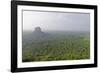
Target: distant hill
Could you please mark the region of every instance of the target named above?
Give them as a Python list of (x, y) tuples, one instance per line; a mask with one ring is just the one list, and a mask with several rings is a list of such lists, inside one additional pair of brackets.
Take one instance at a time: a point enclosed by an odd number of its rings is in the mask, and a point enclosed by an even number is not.
[(37, 37), (37, 38), (42, 37), (43, 37), (47, 34), (43, 32), (42, 31), (40, 27), (36, 27), (34, 31), (33, 30), (33, 35)]

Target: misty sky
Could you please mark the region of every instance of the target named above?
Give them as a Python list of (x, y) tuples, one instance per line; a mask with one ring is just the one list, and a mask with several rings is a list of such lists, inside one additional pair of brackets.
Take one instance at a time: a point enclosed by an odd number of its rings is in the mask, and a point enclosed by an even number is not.
[(75, 13), (73, 12), (69, 13), (65, 12), (67, 13), (61, 12), (48, 12), (34, 11), (23, 11), (23, 30), (31, 30), (33, 31), (35, 27), (41, 27), (42, 30), (54, 30), (58, 31), (56, 30), (63, 31), (70, 31), (68, 30), (75, 31), (89, 31), (90, 29), (90, 14), (86, 13)]

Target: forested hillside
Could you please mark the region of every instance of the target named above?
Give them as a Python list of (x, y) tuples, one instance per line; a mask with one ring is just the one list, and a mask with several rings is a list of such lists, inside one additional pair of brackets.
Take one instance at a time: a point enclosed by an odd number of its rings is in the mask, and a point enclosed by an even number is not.
[(89, 32), (84, 32), (70, 31), (64, 32), (66, 31), (47, 31), (43, 33), (39, 33), (39, 34), (37, 33), (25, 31), (24, 33), (23, 31), (23, 42), (22, 47), (23, 45), (22, 52), (22, 61), (24, 62), (39, 61), (47, 61), (62, 60), (73, 60), (88, 59), (90, 58), (90, 41)]

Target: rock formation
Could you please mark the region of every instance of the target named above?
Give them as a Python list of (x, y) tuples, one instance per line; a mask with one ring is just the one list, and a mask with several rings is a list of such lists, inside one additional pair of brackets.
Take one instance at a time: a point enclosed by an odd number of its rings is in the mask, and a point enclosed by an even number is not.
[(42, 32), (40, 27), (35, 27), (34, 33), (35, 32)]

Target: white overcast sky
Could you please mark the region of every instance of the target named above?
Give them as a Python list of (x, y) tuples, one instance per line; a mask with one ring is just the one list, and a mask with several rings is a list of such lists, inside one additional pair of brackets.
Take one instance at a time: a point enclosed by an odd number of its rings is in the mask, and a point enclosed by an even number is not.
[(50, 12), (36, 11), (23, 11), (23, 30), (31, 30), (33, 31), (35, 27), (41, 27), (42, 30), (53, 30), (68, 31), (68, 30), (75, 31), (89, 31), (90, 29), (90, 14), (86, 13), (88, 14), (84, 13), (73, 13), (75, 12), (71, 13), (73, 12), (68, 13), (66, 12), (67, 13), (59, 12)]

